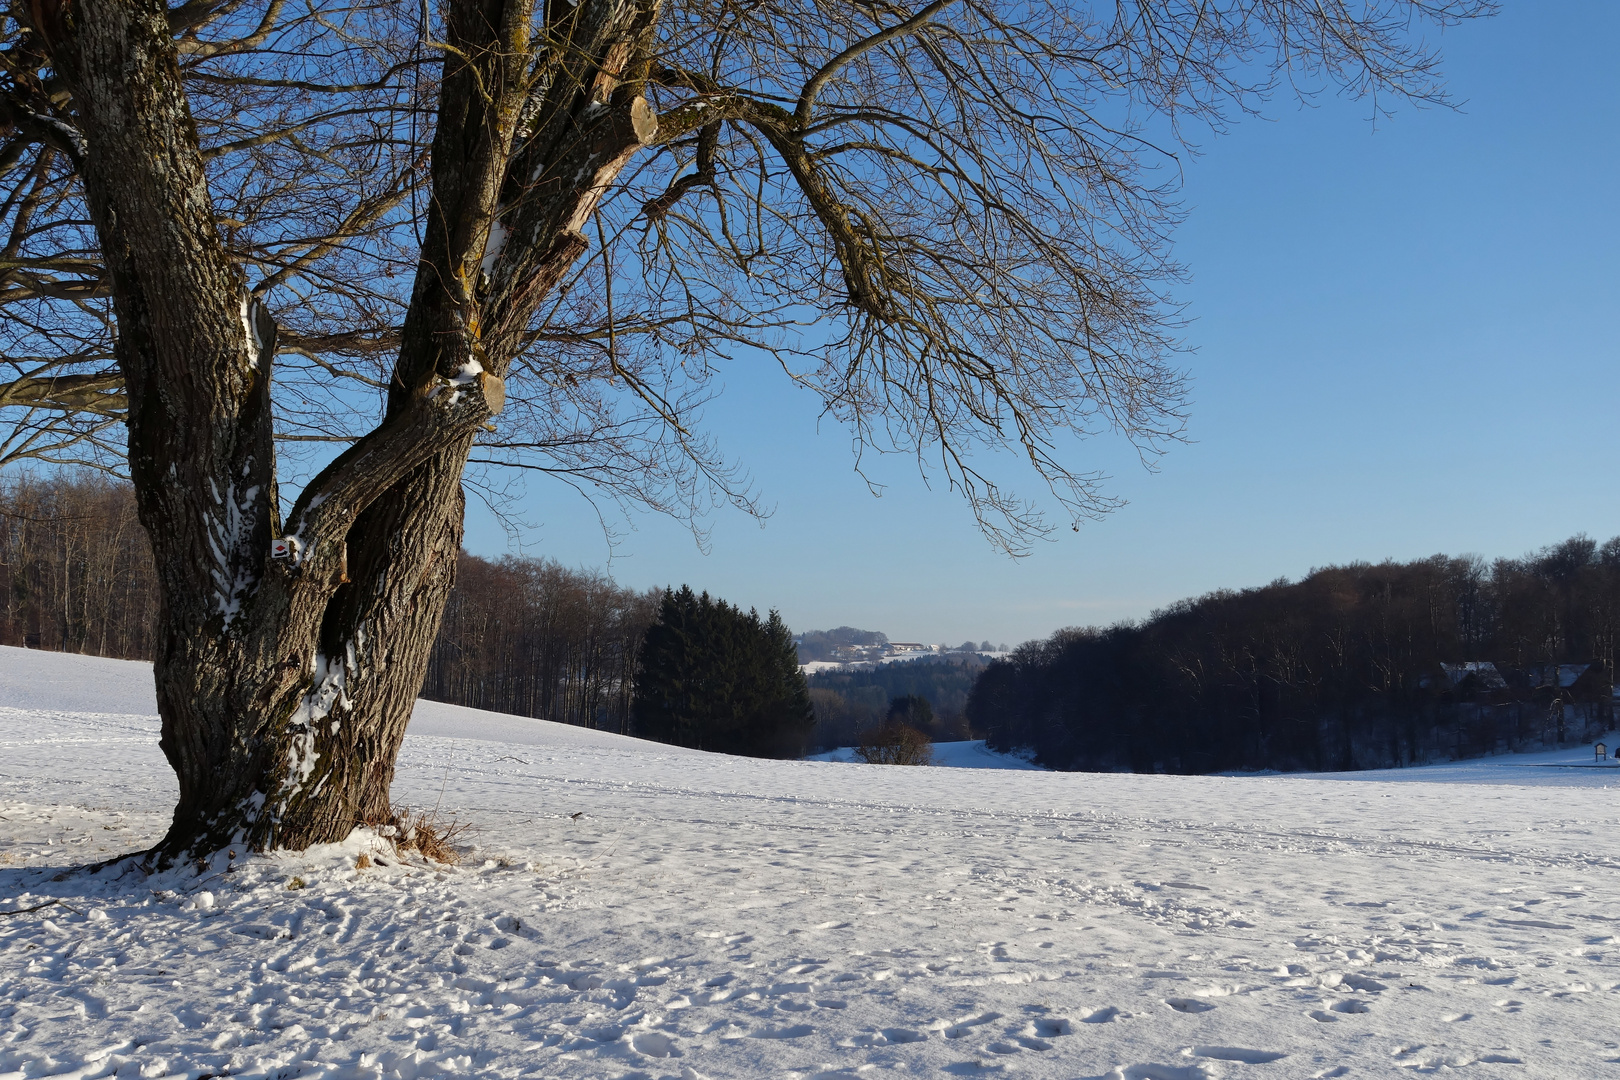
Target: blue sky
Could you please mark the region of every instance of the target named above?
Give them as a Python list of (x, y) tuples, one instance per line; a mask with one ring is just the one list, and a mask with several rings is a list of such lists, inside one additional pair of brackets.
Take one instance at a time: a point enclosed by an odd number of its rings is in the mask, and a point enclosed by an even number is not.
[[(1188, 444), (1174, 447), (1149, 474), (1126, 445), (1103, 437), (1074, 446), (1072, 461), (1109, 472), (1108, 490), (1130, 504), (1015, 561), (990, 548), (957, 496), (925, 485), (908, 459), (878, 463), (884, 494), (874, 499), (854, 471), (847, 433), (816, 421), (814, 402), (762, 362), (734, 363), (707, 420), (728, 454), (747, 466), (775, 514), (763, 528), (738, 512), (715, 516), (708, 555), (676, 524), (644, 514), (611, 552), (589, 507), (566, 489), (534, 483), (522, 503), (522, 552), (610, 571), (629, 587), (689, 583), (743, 605), (779, 609), (796, 631), (851, 624), (907, 640), (1020, 642), (1068, 625), (1111, 623), (1214, 588), (1251, 586), (1331, 563), (1466, 552), (1509, 557), (1583, 531), (1601, 540), (1620, 532), (1616, 317), (1620, 92), (1610, 51), (1620, 35), (1620, 4), (1518, 4), (1498, 17), (1439, 37), (1458, 111), (1404, 107), (1372, 124), (1368, 103), (1325, 96), (1306, 106), (1279, 97), (1261, 120), (1243, 119), (1187, 161), (1183, 199), (1190, 215), (1177, 234), (1176, 254), (1192, 272), (1177, 294), (1188, 306), (1192, 402)], [(467, 548), (486, 556), (519, 549), (478, 509), (470, 516)]]

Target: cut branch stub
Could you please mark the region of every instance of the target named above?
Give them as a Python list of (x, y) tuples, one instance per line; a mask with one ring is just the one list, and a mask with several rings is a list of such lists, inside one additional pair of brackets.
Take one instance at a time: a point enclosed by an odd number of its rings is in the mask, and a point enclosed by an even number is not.
[(657, 134), (659, 123), (657, 114), (650, 106), (645, 98), (638, 96), (630, 105), (630, 121), (638, 143), (644, 146), (652, 144)]
[(505, 380), (501, 376), (485, 371), (479, 374), (478, 381), (486, 407), (492, 416), (500, 413), (504, 407), (506, 396)]

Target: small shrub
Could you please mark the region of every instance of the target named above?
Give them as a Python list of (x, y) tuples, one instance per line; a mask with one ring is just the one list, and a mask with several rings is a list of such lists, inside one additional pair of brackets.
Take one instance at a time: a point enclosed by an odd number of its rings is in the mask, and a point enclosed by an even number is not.
[(294, 876), (288, 883), (287, 888), (290, 890), (300, 890), (307, 887), (307, 882), (300, 876)]
[(858, 758), (866, 763), (902, 765), (933, 765), (932, 743), (926, 735), (915, 727), (901, 723), (886, 723), (880, 727), (869, 730), (862, 735), (860, 744), (855, 751)]
[(367, 853), (362, 852), (357, 857), (355, 866), (357, 870), (364, 870), (373, 867), (373, 861)]

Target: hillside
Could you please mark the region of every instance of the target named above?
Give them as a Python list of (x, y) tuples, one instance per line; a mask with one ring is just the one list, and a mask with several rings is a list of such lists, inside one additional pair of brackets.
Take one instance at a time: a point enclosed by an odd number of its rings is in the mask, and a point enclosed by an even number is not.
[(163, 829), (173, 786), (159, 753), (141, 664), (0, 649), (0, 911), (0, 1075), (431, 1078), (435, 1076), (725, 1078), (991, 1074), (1123, 1080), (1396, 1076), (1454, 1070), (1465, 1076), (1569, 1079), (1619, 1068), (1620, 944), (1619, 769), (1583, 767), (1588, 752), (1346, 776), (1197, 777), (907, 768), (730, 758), (497, 714), (422, 704), (407, 738), (395, 789), (400, 802), (441, 810), (476, 828), (455, 870), (392, 859), (373, 837), (295, 855), (216, 857), (207, 868), (147, 877), (123, 864), (89, 878), (62, 871), (152, 842)]

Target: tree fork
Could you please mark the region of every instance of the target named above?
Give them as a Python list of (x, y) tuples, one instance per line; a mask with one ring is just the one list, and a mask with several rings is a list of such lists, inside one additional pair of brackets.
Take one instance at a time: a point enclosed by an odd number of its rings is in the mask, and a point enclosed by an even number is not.
[[(179, 777), (180, 798), (170, 830), (152, 854), (163, 864), (233, 843), (260, 850), (340, 840), (357, 824), (387, 820), (394, 764), (454, 578), (465, 504), (459, 481), (476, 433), (502, 405), (504, 380), (532, 313), (586, 247), (579, 229), (630, 157), (653, 137), (657, 125), (628, 75), (641, 68), (656, 6), (589, 1), (568, 15), (580, 30), (546, 88), (539, 122), (521, 145), (514, 127), (528, 93), (531, 7), (525, 0), (458, 0), (451, 12), (424, 248), (383, 421), (312, 480), (282, 522), (277, 499), (270, 390), (276, 327), (222, 247), (164, 5), (156, 0), (81, 0), (71, 9), (43, 0), (34, 21), (73, 92), (83, 127), (83, 179), (118, 320), (116, 357), (129, 402), (130, 461), (141, 518), (153, 546), (161, 599), (155, 669), (164, 751)], [(492, 253), (489, 238), (503, 214), (517, 241)], [(480, 265), (494, 253), (493, 280), (481, 280)]]

